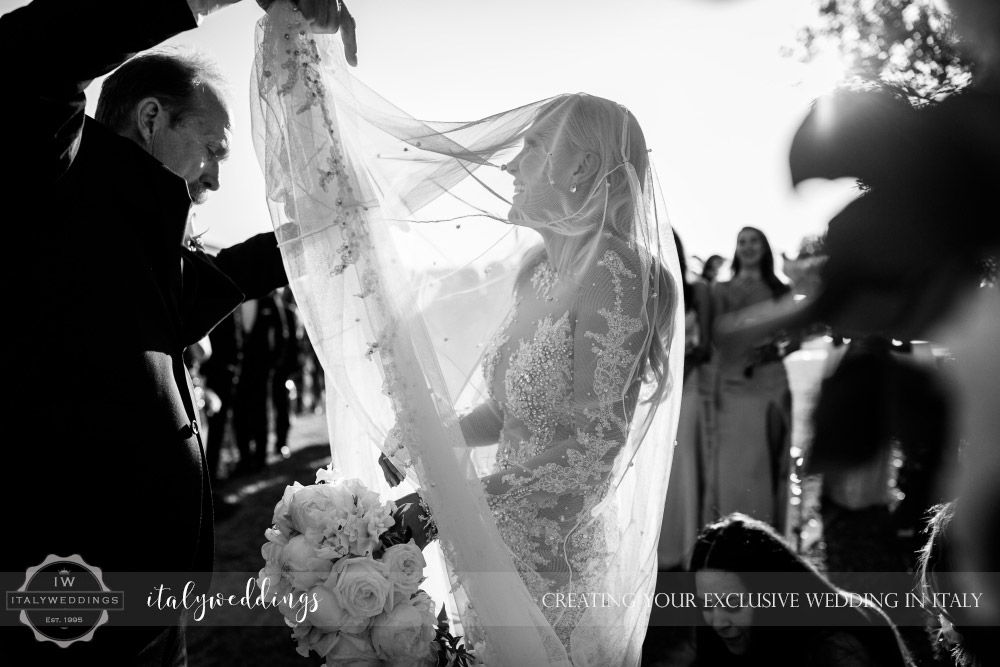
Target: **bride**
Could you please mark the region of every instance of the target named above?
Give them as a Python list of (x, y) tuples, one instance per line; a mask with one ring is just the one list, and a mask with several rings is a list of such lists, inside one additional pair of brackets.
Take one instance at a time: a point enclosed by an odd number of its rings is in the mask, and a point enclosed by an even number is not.
[[(505, 166), (515, 186), (509, 221), (538, 232), (543, 244), (527, 254), (516, 276), (513, 307), (490, 344), (481, 366), (489, 398), (459, 419), (466, 444), (476, 446), (498, 444), (495, 472), (482, 480), (498, 529), (535, 601), (541, 601), (559, 636), (567, 646), (582, 608), (555, 604), (571, 593), (601, 592), (601, 580), (616, 545), (607, 543), (606, 516), (590, 514), (606, 497), (615, 463), (629, 437), (644, 376), (653, 392), (642, 400), (657, 404), (666, 392), (667, 349), (677, 295), (674, 281), (636, 237), (637, 218), (633, 174), (646, 174), (648, 153), (638, 121), (622, 106), (601, 98), (578, 94), (558, 98), (541, 108), (524, 138), (522, 150)], [(410, 522), (420, 544), (424, 541), (420, 522)], [(401, 479), (386, 465), (391, 483)]]
[[(583, 94), (561, 96), (467, 123), (434, 123), (414, 120), (351, 77), (336, 46), (297, 28), (294, 15), (273, 7), (260, 30), (256, 79), (262, 102), (255, 121), (274, 223), (299, 230), (282, 244), (295, 295), (334, 389), (329, 403), (334, 461), (343, 474), (373, 482), (374, 447), (382, 447), (388, 477), (418, 486), (403, 517), (420, 545), (435, 535), (448, 565), (466, 636), (485, 640), (488, 660), (497, 664), (637, 665), (652, 601), (658, 531), (669, 471), (679, 398), (674, 391), (683, 353), (676, 250), (657, 197), (645, 139), (635, 116), (615, 102)], [(412, 247), (425, 238), (460, 268), (450, 272), (415, 270)], [(434, 285), (434, 298), (424, 300), (420, 285)], [(489, 460), (475, 452), (496, 446)], [(466, 368), (481, 360), (481, 375)], [(492, 213), (494, 201), (510, 208)]]

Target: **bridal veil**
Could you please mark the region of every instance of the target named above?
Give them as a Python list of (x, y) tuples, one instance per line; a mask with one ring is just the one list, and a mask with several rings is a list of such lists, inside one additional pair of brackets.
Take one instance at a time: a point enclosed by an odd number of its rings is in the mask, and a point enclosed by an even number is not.
[[(354, 77), (343, 58), (339, 36), (313, 35), (290, 4), (276, 1), (259, 24), (253, 86), (255, 141), (266, 179), (268, 203), (300, 314), (326, 373), (328, 417), (335, 469), (387, 494), (376, 460), (382, 450), (405, 474), (431, 509), (465, 635), (485, 644), (485, 660), (491, 665), (637, 665), (654, 593), (657, 543), (679, 408), (683, 355), (683, 315), (678, 258), (653, 171), (634, 116), (622, 106), (581, 95), (558, 96), (470, 122), (430, 122), (411, 118)], [(538, 462), (522, 453), (519, 480), (505, 479), (557, 517), (539, 538), (553, 545), (548, 563), (531, 565), (506, 543), (494, 517), (498, 506), (481, 479), (504, 479), (498, 447), (471, 446), (469, 412), (491, 398), (488, 380), (479, 370), (514, 304), (516, 281), (539, 258), (539, 240), (548, 233), (570, 239), (562, 256), (547, 258), (554, 271), (576, 277), (580, 293), (595, 294), (604, 329), (582, 334), (572, 361), (588, 386), (568, 386), (557, 396), (573, 419), (544, 444), (563, 451), (562, 463)], [(510, 214), (513, 185), (506, 167), (543, 127), (548, 145), (565, 145), (574, 135), (566, 119), (589, 122), (581, 109), (601, 104), (610, 144), (581, 182), (560, 182), (559, 151), (543, 155), (540, 168), (567, 203), (559, 215)], [(525, 570), (551, 570), (551, 562), (563, 563), (545, 601)], [(574, 552), (569, 543), (585, 533), (588, 540)], [(596, 275), (599, 266), (609, 278), (582, 284)]]

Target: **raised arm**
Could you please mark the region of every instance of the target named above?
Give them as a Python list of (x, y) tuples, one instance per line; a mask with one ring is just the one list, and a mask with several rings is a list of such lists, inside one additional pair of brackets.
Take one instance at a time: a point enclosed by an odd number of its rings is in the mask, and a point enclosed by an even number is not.
[(263, 233), (222, 251), (214, 258), (202, 252), (184, 249), (182, 253), (183, 263), (183, 331), (185, 344), (191, 344), (206, 335), (225, 317), (243, 301), (264, 297), (288, 282), (274, 233)]
[(196, 20), (186, 0), (149, 0), (124, 4), (80, 2), (73, 0), (37, 0), (0, 17), (0, 62), (5, 63), (5, 86), (7, 95), (0, 107), (0, 130), (7, 155), (19, 158), (4, 160), (15, 182), (18, 177), (29, 178), (34, 187), (56, 180), (68, 169), (77, 153), (84, 121), (85, 89), (93, 79), (108, 73), (136, 52), (150, 48), (178, 33), (196, 27)]

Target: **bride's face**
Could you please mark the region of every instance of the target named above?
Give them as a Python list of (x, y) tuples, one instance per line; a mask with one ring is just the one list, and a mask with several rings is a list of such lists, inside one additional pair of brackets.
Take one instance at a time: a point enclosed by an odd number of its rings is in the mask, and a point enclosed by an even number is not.
[(525, 222), (531, 227), (531, 221), (544, 222), (562, 217), (565, 197), (560, 191), (559, 175), (556, 158), (559, 152), (554, 144), (555, 124), (551, 119), (543, 119), (538, 122), (526, 133), (523, 148), (507, 166), (507, 170), (514, 178), (514, 190), (510, 220), (516, 223)]

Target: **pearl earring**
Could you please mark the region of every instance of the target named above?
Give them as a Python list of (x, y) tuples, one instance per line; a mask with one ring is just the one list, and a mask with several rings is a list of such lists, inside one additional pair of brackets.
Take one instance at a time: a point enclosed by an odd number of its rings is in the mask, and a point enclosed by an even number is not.
[(576, 193), (577, 191), (577, 183), (576, 185), (575, 183), (571, 185), (570, 190), (571, 193)]

